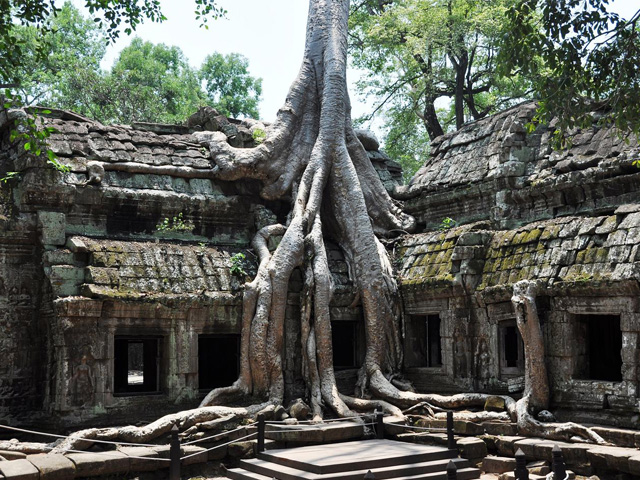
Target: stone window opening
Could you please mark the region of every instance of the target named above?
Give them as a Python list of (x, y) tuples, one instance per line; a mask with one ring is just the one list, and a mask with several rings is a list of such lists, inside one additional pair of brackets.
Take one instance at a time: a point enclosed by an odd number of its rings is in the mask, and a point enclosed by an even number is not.
[(575, 316), (576, 328), (576, 340), (575, 344), (576, 352), (576, 366), (574, 378), (579, 379), (618, 382), (622, 381), (622, 359), (621, 355), (622, 345), (622, 335), (619, 315), (592, 315), (583, 314)]
[(360, 349), (359, 328), (360, 322), (348, 320), (331, 321), (332, 342), (333, 352), (333, 365), (335, 370), (359, 368), (360, 364)]
[(160, 381), (160, 337), (132, 336), (116, 336), (114, 340), (114, 393), (122, 395), (133, 394), (143, 394), (158, 393)]
[(433, 367), (437, 368), (442, 366), (442, 352), (441, 321), (440, 316), (436, 314), (429, 315), (414, 315), (409, 318), (407, 333), (405, 353), (405, 367)]
[(500, 368), (501, 377), (514, 377), (524, 375), (524, 360), (525, 356), (524, 349), (524, 344), (515, 320), (507, 320), (509, 321), (500, 322), (499, 327)]
[(240, 335), (235, 334), (221, 335), (223, 334), (213, 335), (202, 334), (198, 336), (198, 388), (201, 390), (209, 390), (220, 387), (230, 386), (236, 381), (239, 375), (240, 359)]

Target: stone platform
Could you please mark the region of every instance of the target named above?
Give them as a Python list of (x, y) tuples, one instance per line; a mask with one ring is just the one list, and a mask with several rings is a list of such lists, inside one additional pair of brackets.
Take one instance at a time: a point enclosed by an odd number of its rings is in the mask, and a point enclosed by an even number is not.
[(480, 470), (470, 467), (465, 459), (457, 458), (457, 451), (437, 446), (430, 446), (387, 440), (364, 440), (349, 442), (265, 451), (258, 454), (258, 458), (242, 460), (239, 468), (227, 470), (228, 477), (235, 480), (265, 480), (273, 478), (280, 480), (294, 480), (335, 479), (361, 480), (370, 469), (377, 479), (421, 479), (446, 480), (446, 466), (452, 459), (458, 468), (457, 473), (458, 480), (468, 480), (480, 477)]

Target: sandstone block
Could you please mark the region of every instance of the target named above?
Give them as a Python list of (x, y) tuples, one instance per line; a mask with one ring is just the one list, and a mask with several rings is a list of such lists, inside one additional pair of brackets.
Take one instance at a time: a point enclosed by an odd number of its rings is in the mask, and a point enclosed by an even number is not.
[(500, 455), (507, 456), (514, 456), (518, 448), (513, 446), (516, 442), (524, 439), (524, 437), (516, 436), (499, 436), (495, 438), (495, 443), (497, 450)]
[(42, 238), (42, 243), (45, 245), (64, 245), (66, 241), (66, 218), (64, 213), (55, 212), (38, 211), (38, 223), (41, 230)]
[(130, 459), (126, 454), (116, 451), (98, 453), (74, 453), (66, 455), (76, 466), (76, 476), (81, 477), (87, 477), (107, 475), (126, 473), (129, 469), (130, 465)]
[(45, 454), (41, 455), (31, 455), (27, 456), (27, 460), (31, 462), (39, 471), (41, 480), (66, 480), (75, 477), (76, 470), (75, 465), (72, 461), (63, 455), (59, 454)]
[[(123, 447), (118, 450), (129, 457), (129, 471), (133, 472), (148, 471), (153, 471), (163, 467), (165, 462), (159, 462), (152, 459), (158, 458), (158, 453), (151, 449), (146, 447)], [(132, 457), (139, 457), (137, 458), (130, 458)]]
[(8, 461), (20, 459), (25, 459), (27, 455), (21, 452), (14, 451), (0, 450), (0, 455)]
[(516, 465), (515, 458), (492, 456), (488, 456), (483, 459), (482, 466), (482, 470), (486, 473), (503, 473), (514, 470)]
[(30, 462), (25, 459), (20, 459), (4, 462), (0, 462), (0, 476), (3, 476), (5, 480), (39, 480), (40, 476), (39, 470)]
[(632, 475), (636, 476), (640, 476), (640, 454), (637, 454), (639, 455), (629, 457), (628, 461), (629, 471)]
[(181, 448), (181, 457), (183, 458), (182, 463), (183, 466), (202, 463), (206, 463), (208, 460), (208, 453), (205, 448), (200, 447), (193, 445), (186, 445)]
[(487, 454), (487, 449), (486, 445), (484, 441), (478, 438), (472, 437), (468, 437), (466, 438), (461, 438), (456, 441), (458, 447), (460, 451), (460, 457), (468, 459), (479, 459), (484, 458)]
[(489, 411), (504, 411), (505, 405), (504, 398), (497, 396), (492, 396), (487, 398), (484, 406), (484, 410)]
[(245, 441), (243, 442), (239, 442), (233, 443), (228, 446), (228, 456), (235, 458), (250, 458), (254, 456), (254, 448), (255, 442), (249, 441)]

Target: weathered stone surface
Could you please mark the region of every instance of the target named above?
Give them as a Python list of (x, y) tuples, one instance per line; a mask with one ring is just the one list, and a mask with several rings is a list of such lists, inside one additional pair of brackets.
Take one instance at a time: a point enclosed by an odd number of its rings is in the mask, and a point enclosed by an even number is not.
[(4, 462), (0, 462), (0, 475), (4, 477), (7, 480), (38, 480), (40, 477), (40, 472), (32, 463), (25, 459), (20, 459)]
[(130, 466), (130, 461), (129, 456), (124, 453), (116, 451), (110, 451), (101, 453), (73, 453), (65, 455), (75, 464), (76, 472), (77, 477), (88, 477), (117, 474), (128, 473)]
[(472, 437), (465, 437), (456, 439), (456, 443), (460, 452), (460, 457), (475, 460), (484, 458), (487, 454), (487, 448), (485, 442), (478, 438)]
[(629, 473), (630, 473), (635, 476), (640, 476), (640, 454), (634, 456), (630, 456), (627, 461), (629, 469)]
[(290, 404), (289, 409), (289, 415), (294, 418), (298, 420), (306, 420), (311, 413), (311, 409), (302, 399), (298, 398)]
[(186, 445), (181, 447), (181, 451), (182, 465), (191, 465), (195, 464), (204, 463), (208, 461), (208, 453), (205, 448), (200, 447), (195, 445)]
[(486, 473), (503, 473), (514, 470), (516, 465), (515, 458), (505, 457), (490, 456), (486, 456), (482, 462), (482, 471)]
[(496, 447), (499, 454), (503, 456), (508, 456), (513, 457), (518, 448), (514, 448), (514, 444), (519, 441), (524, 439), (524, 437), (516, 436), (498, 436), (494, 438)]
[(355, 132), (357, 137), (363, 145), (366, 150), (371, 151), (375, 151), (379, 150), (380, 145), (374, 133), (370, 130), (356, 129)]
[(157, 461), (152, 460), (160, 457), (157, 452), (147, 447), (134, 447), (128, 446), (126, 447), (120, 447), (119, 452), (129, 457), (129, 471), (134, 472), (149, 471), (153, 471), (167, 466)]
[(39, 471), (41, 480), (65, 480), (74, 477), (76, 472), (75, 464), (69, 459), (63, 455), (57, 454), (45, 454), (41, 455), (31, 455), (27, 456), (27, 460), (31, 462)]
[(0, 456), (2, 456), (6, 461), (21, 459), (25, 459), (27, 455), (21, 452), (6, 450), (0, 450)]
[(255, 442), (249, 441), (242, 442), (235, 442), (230, 444), (227, 451), (228, 455), (233, 458), (250, 458), (254, 456)]
[(505, 406), (505, 402), (503, 398), (496, 396), (492, 396), (487, 399), (484, 406), (484, 410), (489, 411), (504, 411)]
[(526, 465), (529, 472), (536, 475), (546, 476), (550, 471), (550, 462), (543, 460), (537, 460), (539, 461), (530, 462)]

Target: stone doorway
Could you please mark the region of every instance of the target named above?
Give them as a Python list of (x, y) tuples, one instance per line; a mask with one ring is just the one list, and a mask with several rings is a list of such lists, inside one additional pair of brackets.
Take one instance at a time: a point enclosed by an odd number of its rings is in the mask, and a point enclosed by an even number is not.
[(198, 369), (199, 389), (204, 390), (208, 390), (231, 385), (238, 377), (239, 373), (240, 349), (240, 335), (199, 335), (198, 340)]
[(160, 340), (158, 337), (116, 336), (114, 340), (114, 394), (155, 393), (159, 391)]
[(576, 315), (576, 373), (575, 378), (582, 379), (618, 382), (622, 381), (622, 359), (621, 355), (622, 345), (622, 335), (619, 315), (584, 315)]

